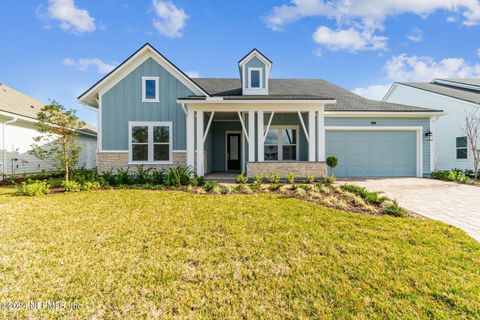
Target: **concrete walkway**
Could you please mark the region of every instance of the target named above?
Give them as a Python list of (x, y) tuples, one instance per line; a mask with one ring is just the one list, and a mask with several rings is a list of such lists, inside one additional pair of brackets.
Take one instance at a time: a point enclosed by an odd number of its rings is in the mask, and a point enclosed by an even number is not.
[(389, 196), (398, 200), (401, 206), (413, 212), (429, 218), (439, 220), (457, 227), (465, 231), (476, 240), (480, 241), (480, 187), (459, 184), (430, 179), (410, 178), (390, 178), (386, 179), (360, 179), (338, 180), (338, 184), (349, 183), (366, 187), (369, 191), (382, 191)]

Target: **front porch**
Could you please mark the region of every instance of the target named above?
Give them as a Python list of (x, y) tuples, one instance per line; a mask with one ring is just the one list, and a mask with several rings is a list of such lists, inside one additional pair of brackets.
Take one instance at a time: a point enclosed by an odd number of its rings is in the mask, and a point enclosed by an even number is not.
[[(261, 172), (265, 177), (273, 172), (285, 179), (288, 173), (293, 173), (297, 177), (305, 177), (312, 175), (319, 177), (325, 175), (325, 139), (324, 104), (305, 102), (294, 104), (277, 102), (273, 106), (271, 101), (260, 105), (252, 103), (244, 102), (240, 105), (233, 105), (225, 103), (204, 102), (197, 101), (181, 105), (187, 116), (187, 166), (193, 167), (198, 175), (204, 175), (208, 173), (214, 173), (220, 178), (219, 172), (232, 172), (233, 177), (243, 170), (250, 178)], [(229, 173), (228, 179), (232, 178)]]

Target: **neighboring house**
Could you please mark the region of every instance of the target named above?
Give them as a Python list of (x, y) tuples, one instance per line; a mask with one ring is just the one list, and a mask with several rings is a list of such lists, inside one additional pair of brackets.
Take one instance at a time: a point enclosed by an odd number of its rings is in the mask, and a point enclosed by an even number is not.
[(216, 78), (190, 78), (150, 45), (146, 44), (78, 98), (82, 103), (99, 109), (98, 171), (102, 171), (143, 165), (147, 167), (164, 168), (177, 165), (192, 166), (200, 176), (208, 172), (246, 171), (249, 177), (261, 172), (265, 175), (275, 171), (281, 177), (292, 171), (298, 178), (309, 175), (322, 176), (325, 172), (325, 157), (335, 154), (339, 159), (339, 165), (335, 170), (336, 175), (342, 177), (422, 176), (430, 173), (430, 143), (424, 135), (430, 130), (430, 117), (441, 115), (441, 111), (390, 103), (368, 100), (325, 81), (312, 79), (270, 79), (272, 62), (255, 48), (238, 62), (239, 78), (220, 79)]
[(431, 130), (433, 134), (434, 148), (434, 168), (438, 170), (449, 170), (454, 168), (465, 169), (473, 169), (473, 155), (470, 147), (468, 143), (465, 131), (465, 112), (473, 110), (479, 107), (480, 99), (480, 79), (435, 79), (428, 83), (409, 82), (401, 83), (395, 83), (390, 89), (383, 100), (388, 102), (405, 104), (415, 106), (419, 106), (444, 110), (446, 115), (439, 118), (432, 118), (432, 126)]
[[(40, 135), (34, 126), (36, 119), (36, 115), (45, 104), (35, 99), (23, 94), (4, 84), (0, 84), (0, 134), (1, 152), (0, 157), (1, 165), (0, 169), (2, 174), (17, 174), (41, 172), (43, 170), (51, 170), (55, 169), (55, 164), (50, 162), (41, 160), (30, 154), (31, 146), (34, 142), (33, 138)], [(79, 143), (82, 147), (78, 163), (79, 167), (96, 168), (96, 129), (88, 125), (80, 131)]]

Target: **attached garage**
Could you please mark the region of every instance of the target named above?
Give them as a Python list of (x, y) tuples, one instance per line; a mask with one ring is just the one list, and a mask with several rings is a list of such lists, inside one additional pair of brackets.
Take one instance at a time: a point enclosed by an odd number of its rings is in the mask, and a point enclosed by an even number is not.
[(382, 128), (378, 127), (372, 128), (361, 128), (342, 127), (338, 128), (327, 128), (326, 137), (326, 156), (335, 155), (339, 160), (339, 165), (333, 170), (336, 177), (409, 177), (422, 176), (422, 171), (421, 167), (422, 161), (422, 148), (421, 129), (415, 127), (407, 128)]

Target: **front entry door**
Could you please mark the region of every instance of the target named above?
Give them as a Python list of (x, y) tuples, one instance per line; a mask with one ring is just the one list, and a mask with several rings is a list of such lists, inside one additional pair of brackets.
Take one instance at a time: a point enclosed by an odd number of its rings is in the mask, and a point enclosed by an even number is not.
[(241, 133), (227, 133), (227, 171), (237, 171), (241, 169)]

